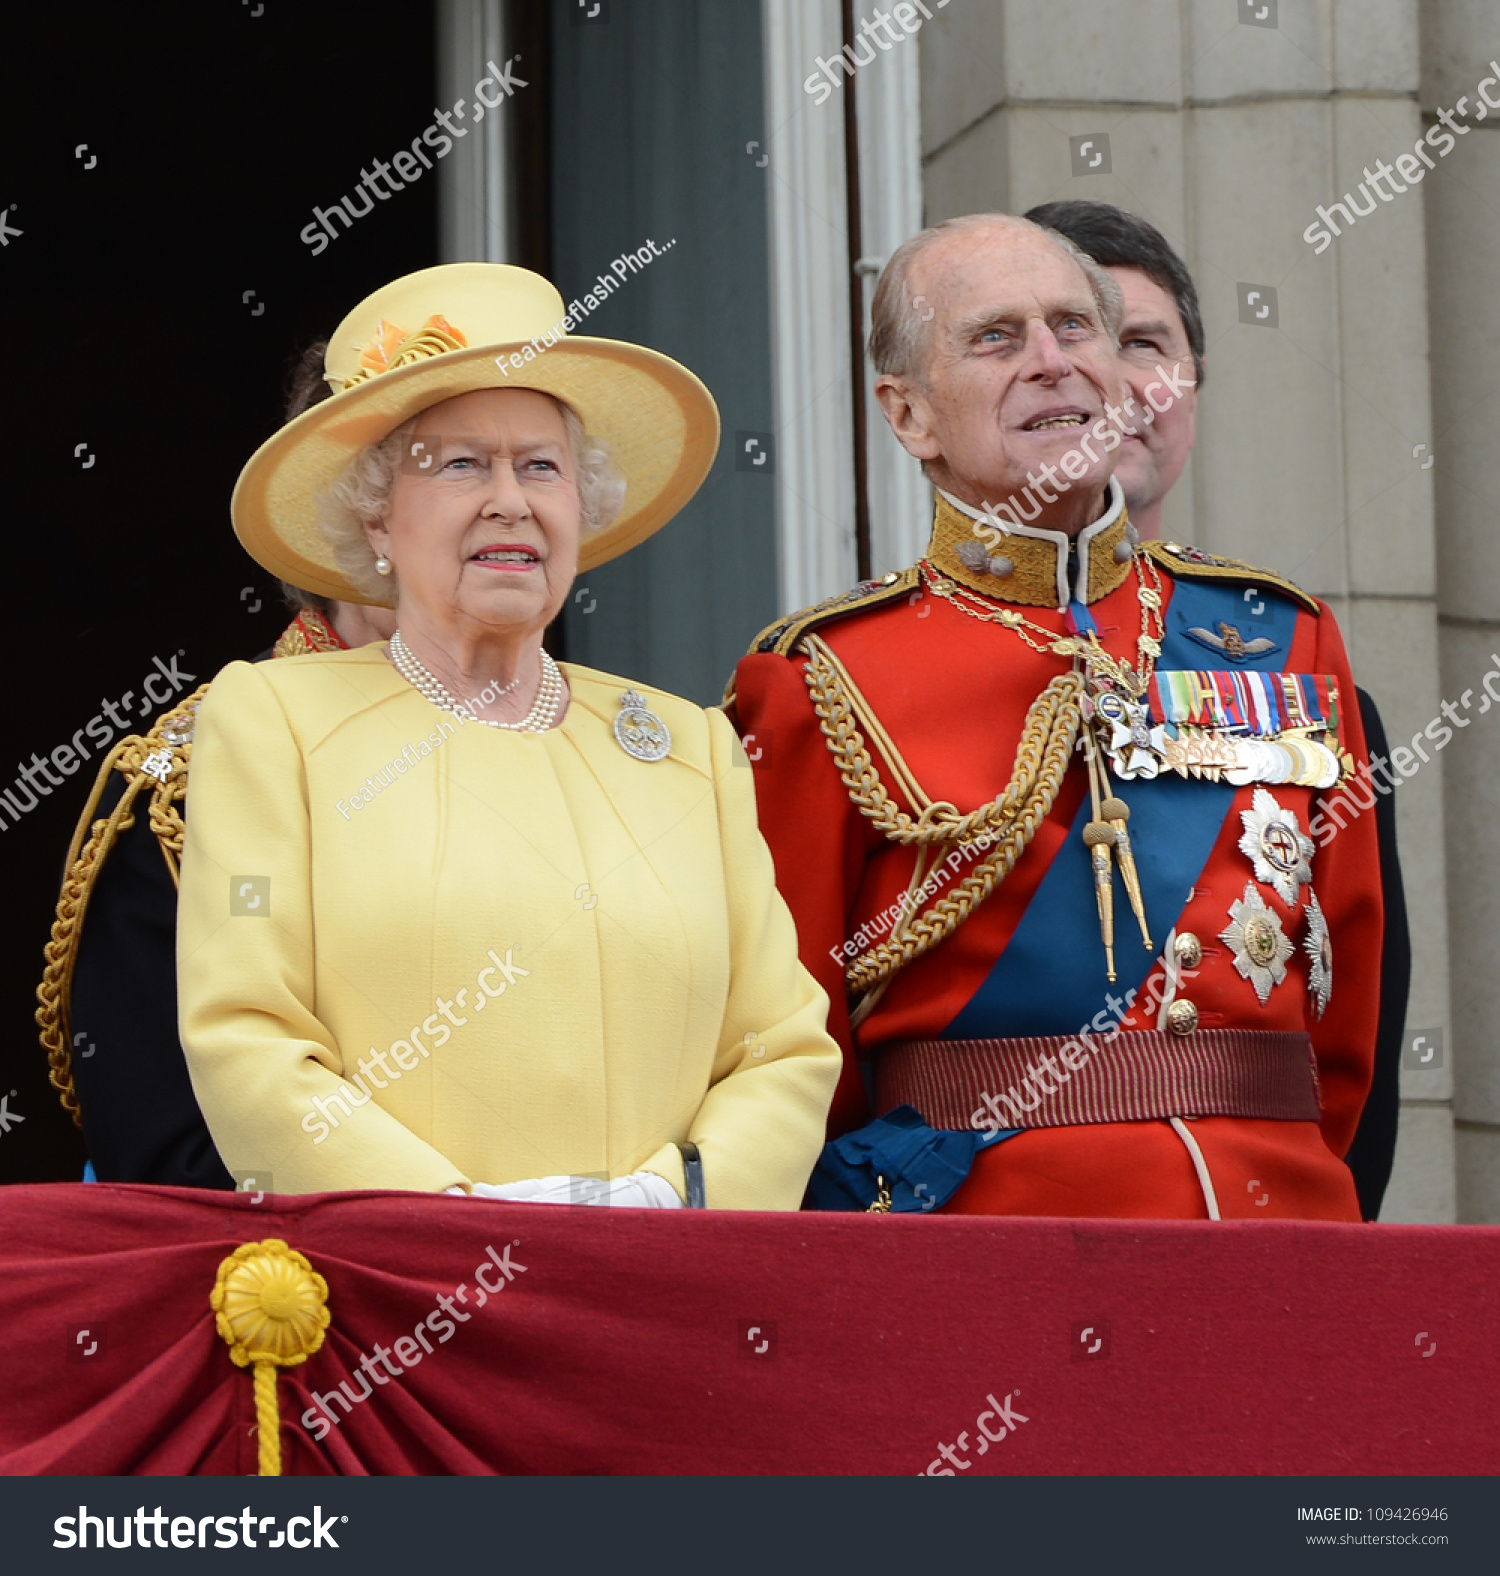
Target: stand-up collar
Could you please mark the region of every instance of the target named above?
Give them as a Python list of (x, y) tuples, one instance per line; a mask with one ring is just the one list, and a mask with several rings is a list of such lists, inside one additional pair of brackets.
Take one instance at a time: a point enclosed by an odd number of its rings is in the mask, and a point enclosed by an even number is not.
[[(1136, 533), (1129, 523), (1123, 493), (1116, 479), (1111, 476), (1105, 513), (1073, 539), (1062, 533), (988, 516), (938, 489), (932, 535), (926, 556), (937, 569), (973, 590), (997, 600), (1031, 606), (1065, 608), (1071, 600), (1092, 604), (1118, 587), (1129, 574)], [(1069, 586), (1070, 550), (1077, 548), (1075, 583)]]

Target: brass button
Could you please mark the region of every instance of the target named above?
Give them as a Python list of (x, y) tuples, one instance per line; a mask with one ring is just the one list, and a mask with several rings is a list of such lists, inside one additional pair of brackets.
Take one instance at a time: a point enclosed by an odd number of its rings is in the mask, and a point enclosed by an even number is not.
[(1188, 1000), (1179, 998), (1170, 1005), (1167, 1011), (1167, 1019), (1168, 1027), (1171, 1032), (1180, 1036), (1186, 1036), (1194, 1032), (1199, 1023), (1199, 1013), (1195, 1004)]
[(1198, 967), (1202, 959), (1202, 946), (1198, 937), (1189, 931), (1176, 935), (1173, 946), (1174, 957), (1177, 963), (1183, 967), (1193, 969)]

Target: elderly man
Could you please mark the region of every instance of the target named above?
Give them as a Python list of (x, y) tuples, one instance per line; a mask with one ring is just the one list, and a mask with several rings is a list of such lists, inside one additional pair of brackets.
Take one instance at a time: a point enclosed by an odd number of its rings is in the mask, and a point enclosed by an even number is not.
[[(742, 733), (755, 732), (761, 820), (809, 967), (829, 991), (846, 1062), (813, 1201), (827, 1206), (1069, 1216), (1360, 1219), (1345, 1153), (1369, 1085), (1375, 1033), (1381, 902), (1372, 824), (1355, 823), (1316, 853), (1306, 831), (1315, 798), (1364, 758), (1364, 739), (1341, 639), (1328, 609), (1273, 573), (1139, 538), (1112, 472), (1123, 442), (1145, 421), (1119, 370), (1120, 293), (1107, 274), (1068, 242), (1012, 215), (974, 215), (932, 227), (897, 249), (876, 291), (871, 348), (884, 415), (939, 490), (931, 541), (921, 564), (773, 625), (738, 666), (728, 703)], [(1164, 356), (1144, 391), (1157, 413), (1192, 385)]]
[[(1106, 269), (1119, 287), (1125, 302), (1119, 350), (1122, 375), (1141, 407), (1148, 403), (1145, 390), (1157, 364), (1190, 370), (1194, 386), (1121, 445), (1115, 470), (1133, 523), (1143, 537), (1160, 537), (1163, 501), (1181, 475), (1195, 440), (1198, 393), (1203, 388), (1205, 339), (1196, 289), (1186, 266), (1157, 228), (1137, 215), (1108, 203), (1074, 198), (1028, 209), (1025, 218), (1062, 234)], [(1399, 1114), (1400, 1061), (1410, 977), (1411, 953), (1397, 843), (1394, 791), (1380, 794), (1375, 803), (1385, 917), (1380, 970), (1380, 1014), (1374, 1080), (1347, 1156), (1365, 1219), (1376, 1220), (1393, 1165)], [(1360, 688), (1357, 697), (1372, 762), (1388, 756), (1386, 734), (1373, 698)]]

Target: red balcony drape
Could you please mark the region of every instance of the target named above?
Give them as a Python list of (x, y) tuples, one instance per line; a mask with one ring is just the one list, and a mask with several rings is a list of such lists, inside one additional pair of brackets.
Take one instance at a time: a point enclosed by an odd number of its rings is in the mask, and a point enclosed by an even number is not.
[[(1500, 1229), (657, 1212), (494, 1203), (392, 1192), (270, 1199), (107, 1184), (0, 1188), (0, 1470), (8, 1474), (253, 1474), (258, 1456), (250, 1374), (232, 1365), (208, 1304), (219, 1263), (243, 1242), (281, 1237), (327, 1279), (332, 1323), (323, 1349), (279, 1378), (285, 1474), (670, 1473), (914, 1474), (936, 1461), (959, 1474), (1457, 1474), (1494, 1472), (1500, 1455)], [(343, 1383), (361, 1399), (319, 1443), (301, 1417)], [(978, 1451), (980, 1413), (1004, 1439)], [(990, 1396), (1025, 1422), (996, 1421)]]

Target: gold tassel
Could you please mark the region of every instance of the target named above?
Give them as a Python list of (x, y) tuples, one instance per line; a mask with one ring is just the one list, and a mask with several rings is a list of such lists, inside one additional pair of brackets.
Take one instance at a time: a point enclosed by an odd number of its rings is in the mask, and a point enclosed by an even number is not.
[(1144, 945), (1148, 951), (1153, 950), (1153, 943), (1147, 926), (1142, 893), (1127, 828), (1130, 811), (1125, 802), (1115, 795), (1102, 799), (1101, 815), (1115, 832), (1114, 847), (1131, 906), (1140, 927)]
[(1116, 979), (1113, 945), (1114, 941), (1111, 850), (1116, 834), (1114, 828), (1102, 820), (1093, 820), (1086, 825), (1083, 832), (1084, 841), (1091, 851), (1095, 880), (1096, 897), (1107, 966), (1107, 979), (1113, 983)]

